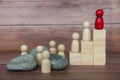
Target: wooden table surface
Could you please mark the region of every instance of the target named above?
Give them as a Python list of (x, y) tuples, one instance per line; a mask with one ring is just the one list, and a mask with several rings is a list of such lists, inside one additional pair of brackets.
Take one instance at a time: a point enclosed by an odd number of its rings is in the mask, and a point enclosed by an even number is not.
[[(107, 65), (105, 66), (72, 66), (68, 65), (68, 67), (64, 70), (57, 71), (51, 70), (53, 71), (49, 74), (45, 74), (41, 73), (41, 71), (40, 67), (38, 67), (34, 70), (30, 71), (10, 71), (6, 70), (6, 63), (13, 58), (19, 55), (19, 51), (18, 53), (17, 51), (15, 55), (15, 51), (14, 53), (8, 53), (0, 54), (2, 63), (0, 63), (0, 80), (115, 80), (120, 79), (120, 67), (119, 58), (120, 54), (116, 53), (107, 55)], [(66, 54), (67, 60), (69, 55), (67, 51)], [(119, 54), (116, 56), (114, 55)], [(112, 56), (114, 57), (111, 57)]]
[(0, 65), (0, 80), (119, 80), (120, 78), (120, 64), (108, 64), (105, 66), (68, 66), (67, 69), (60, 71), (53, 71), (49, 74), (42, 74), (40, 69), (39, 67), (32, 71), (21, 72), (17, 71), (15, 72), (11, 71), (7, 71), (5, 67), (5, 65)]

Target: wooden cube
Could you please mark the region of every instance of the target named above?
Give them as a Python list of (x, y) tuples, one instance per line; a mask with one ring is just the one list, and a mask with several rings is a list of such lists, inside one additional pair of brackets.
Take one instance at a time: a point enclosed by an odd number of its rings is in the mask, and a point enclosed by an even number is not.
[(106, 41), (93, 41), (94, 47), (106, 47)]
[(92, 51), (93, 53), (93, 41), (85, 41), (81, 40), (81, 52), (83, 53), (84, 52), (88, 52)]
[(81, 39), (81, 47), (82, 61), (82, 65), (93, 65), (94, 59), (93, 61), (94, 57), (93, 59), (94, 55), (93, 50), (94, 52), (93, 48), (94, 50), (93, 45), (93, 41), (82, 41)]
[(82, 65), (93, 65), (94, 61), (94, 57), (93, 53), (82, 53)]
[(101, 30), (95, 30), (95, 28), (93, 33), (94, 47), (94, 65), (105, 65), (106, 63), (106, 30), (105, 29)]
[(81, 65), (81, 53), (75, 53), (69, 52), (69, 59), (70, 65)]
[(105, 46), (106, 42), (104, 41), (94, 41), (94, 65), (105, 65), (106, 63), (106, 44)]
[(101, 30), (98, 30), (94, 29), (93, 32), (93, 40), (96, 41), (96, 40), (99, 41), (106, 41), (106, 30), (105, 29)]

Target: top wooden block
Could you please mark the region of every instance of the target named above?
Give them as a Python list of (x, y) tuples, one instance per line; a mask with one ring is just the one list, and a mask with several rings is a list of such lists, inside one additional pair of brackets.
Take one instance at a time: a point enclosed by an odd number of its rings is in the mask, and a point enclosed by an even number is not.
[(94, 41), (98, 40), (96, 41), (102, 41), (100, 40), (105, 41), (106, 41), (106, 30), (105, 29), (101, 30), (98, 30), (94, 29), (93, 32), (93, 39)]

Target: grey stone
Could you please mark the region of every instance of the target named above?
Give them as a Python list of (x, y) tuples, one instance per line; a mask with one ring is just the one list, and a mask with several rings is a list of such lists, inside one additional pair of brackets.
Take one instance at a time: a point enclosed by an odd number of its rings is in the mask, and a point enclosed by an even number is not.
[(7, 70), (15, 70), (13, 71), (18, 70), (22, 71), (23, 69), (23, 71), (28, 70), (32, 70), (36, 68), (37, 64), (36, 59), (32, 56), (28, 54), (24, 54), (26, 55), (22, 55), (17, 57), (13, 59), (9, 62), (8, 63), (6, 66)]
[(66, 59), (61, 56), (57, 54), (51, 54), (50, 58), (51, 64), (51, 68), (54, 70), (61, 70), (66, 68), (68, 64), (68, 63), (67, 59)]

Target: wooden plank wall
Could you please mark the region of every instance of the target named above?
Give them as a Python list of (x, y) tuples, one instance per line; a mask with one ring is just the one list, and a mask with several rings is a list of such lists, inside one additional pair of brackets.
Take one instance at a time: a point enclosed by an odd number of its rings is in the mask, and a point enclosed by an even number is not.
[(104, 13), (105, 29), (107, 29), (107, 53), (120, 53), (120, 16), (119, 18), (120, 12), (120, 0), (71, 0), (0, 0), (0, 54), (2, 54), (5, 52), (19, 51), (19, 47), (23, 44), (28, 44), (29, 48), (30, 49), (40, 44), (47, 46), (48, 46), (48, 42), (53, 39), (54, 40), (56, 40), (58, 44), (61, 43), (65, 44), (66, 48), (66, 52), (70, 50), (71, 40), (72, 42), (71, 36), (73, 32), (79, 32), (81, 36), (83, 27), (82, 24), (85, 20), (89, 21), (91, 24), (91, 28), (95, 27), (94, 26), (95, 14), (95, 10), (100, 8), (104, 10), (105, 14)]

